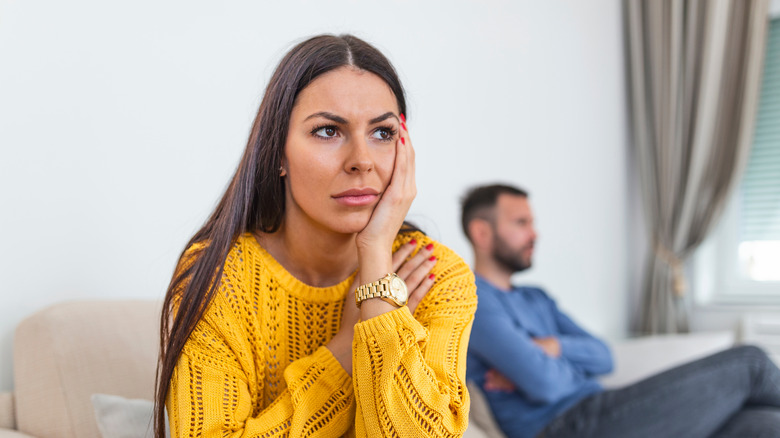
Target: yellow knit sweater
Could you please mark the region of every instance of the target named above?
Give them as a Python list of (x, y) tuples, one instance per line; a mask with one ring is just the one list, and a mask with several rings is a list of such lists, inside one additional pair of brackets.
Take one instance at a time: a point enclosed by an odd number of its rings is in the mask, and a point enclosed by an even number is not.
[[(476, 302), (474, 276), (460, 257), (440, 243), (434, 245), (436, 283), (417, 308), (413, 317), (406, 306), (357, 324), (353, 342), (353, 377), (349, 376), (325, 346), (339, 329), (344, 299), (355, 275), (330, 288), (311, 287), (296, 279), (265, 251), (250, 233), (240, 237), (228, 255), (218, 292), (185, 346), (172, 376), (167, 405), (172, 437), (335, 437), (343, 435), (365, 437), (418, 437), (461, 436), (467, 427), (469, 399), (465, 384), (466, 351)], [(432, 241), (420, 233), (398, 235), (394, 249), (415, 237), (418, 249)]]

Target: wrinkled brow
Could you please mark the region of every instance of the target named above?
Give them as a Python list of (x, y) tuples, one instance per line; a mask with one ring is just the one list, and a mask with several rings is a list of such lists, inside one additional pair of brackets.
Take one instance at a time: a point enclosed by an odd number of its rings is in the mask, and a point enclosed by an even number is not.
[[(308, 116), (304, 121), (317, 117), (322, 117), (333, 121), (340, 124), (347, 125), (349, 122), (342, 117), (335, 114), (328, 112), (322, 111), (320, 112), (314, 113)], [(368, 124), (375, 124), (383, 121), (387, 119), (392, 117), (398, 120), (398, 118), (395, 114), (391, 112), (386, 113), (381, 115), (370, 120)]]

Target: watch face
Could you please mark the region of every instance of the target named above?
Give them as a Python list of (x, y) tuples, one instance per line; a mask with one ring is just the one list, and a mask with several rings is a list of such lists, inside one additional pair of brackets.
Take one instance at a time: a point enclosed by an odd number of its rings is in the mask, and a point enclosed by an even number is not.
[(407, 288), (404, 281), (400, 277), (396, 276), (391, 280), (390, 288), (395, 299), (403, 303), (406, 303), (408, 295)]

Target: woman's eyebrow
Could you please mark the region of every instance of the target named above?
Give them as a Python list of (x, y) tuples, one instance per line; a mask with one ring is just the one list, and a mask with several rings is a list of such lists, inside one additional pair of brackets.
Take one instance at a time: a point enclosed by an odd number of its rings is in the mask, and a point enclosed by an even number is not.
[(304, 121), (317, 117), (322, 117), (333, 121), (340, 124), (344, 124), (344, 125), (348, 124), (347, 120), (339, 116), (332, 113), (328, 112), (321, 111), (321, 112), (314, 113), (308, 116)]
[(384, 114), (370, 120), (368, 124), (373, 124), (381, 122), (391, 117), (395, 117), (397, 120), (398, 118), (395, 114), (391, 112), (388, 112)]
[[(348, 121), (342, 117), (332, 113), (324, 111), (320, 111), (322, 112), (317, 112), (310, 115), (303, 120), (305, 121), (317, 117), (322, 117), (333, 121), (340, 124), (347, 125)], [(393, 112), (388, 112), (381, 115), (370, 120), (368, 124), (375, 124), (383, 121), (392, 117), (399, 119)]]

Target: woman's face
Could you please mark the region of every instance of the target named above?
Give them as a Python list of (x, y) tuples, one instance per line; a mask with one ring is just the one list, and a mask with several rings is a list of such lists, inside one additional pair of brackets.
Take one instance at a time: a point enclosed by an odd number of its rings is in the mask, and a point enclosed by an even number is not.
[(318, 77), (299, 93), (292, 112), (285, 150), (283, 169), (286, 180), (286, 223), (299, 228), (307, 223), (317, 228), (340, 233), (357, 233), (366, 226), (383, 192), (389, 183), (393, 170), (400, 123), (396, 98), (387, 84), (375, 74), (350, 67), (341, 67)]

